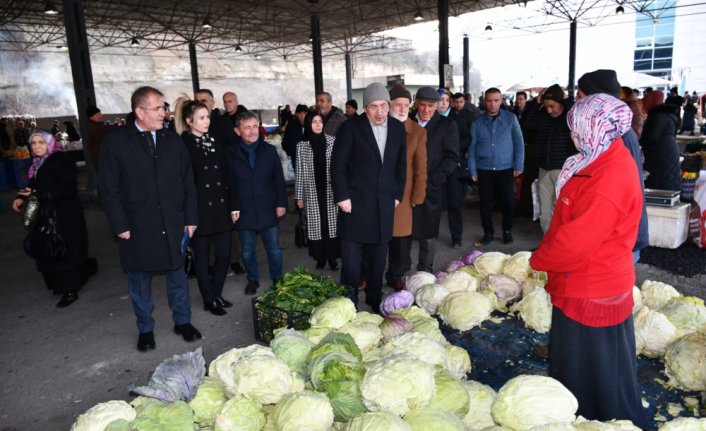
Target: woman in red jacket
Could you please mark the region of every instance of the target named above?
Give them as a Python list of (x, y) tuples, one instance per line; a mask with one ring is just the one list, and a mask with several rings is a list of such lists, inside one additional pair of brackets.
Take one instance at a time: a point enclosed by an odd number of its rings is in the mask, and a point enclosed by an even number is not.
[(631, 310), (633, 305), (632, 289), (635, 279), (632, 249), (637, 236), (642, 200), (635, 164), (620, 137), (631, 128), (632, 112), (626, 104), (608, 94), (595, 94), (581, 100), (568, 112), (567, 121), (579, 153), (565, 162), (556, 185), (557, 202), (550, 228), (530, 260), (532, 268), (549, 273), (546, 289), (551, 296), (553, 307), (550, 352), (550, 376), (560, 380), (579, 400), (578, 414), (592, 420), (628, 419), (644, 430), (647, 424), (637, 381), (635, 340)]

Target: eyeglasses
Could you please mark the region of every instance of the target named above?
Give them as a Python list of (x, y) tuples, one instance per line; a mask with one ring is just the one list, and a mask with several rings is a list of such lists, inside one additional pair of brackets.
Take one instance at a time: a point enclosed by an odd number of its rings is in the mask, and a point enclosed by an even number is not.
[(164, 113), (166, 112), (166, 110), (164, 106), (160, 106), (153, 108), (149, 108), (142, 106), (140, 106), (141, 109), (150, 111), (154, 111)]

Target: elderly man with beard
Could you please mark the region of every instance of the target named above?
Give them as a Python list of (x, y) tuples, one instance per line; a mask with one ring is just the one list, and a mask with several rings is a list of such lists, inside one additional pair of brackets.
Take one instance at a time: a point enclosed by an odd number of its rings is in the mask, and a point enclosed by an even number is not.
[(411, 93), (403, 86), (399, 84), (390, 89), (391, 107), (391, 116), (402, 122), (406, 132), (406, 179), (403, 197), (394, 214), (393, 236), (390, 242), (388, 260), (387, 284), (395, 290), (402, 290), (402, 277), (411, 267), (411, 259), (410, 255), (413, 212), (413, 208), (424, 203), (426, 193), (427, 173), (427, 139), (426, 130), (415, 122), (408, 118), (411, 101)]
[(366, 114), (344, 122), (336, 138), (331, 161), (331, 177), (334, 199), (339, 208), (339, 235), (341, 239), (341, 284), (347, 286), (350, 299), (357, 304), (358, 287), (363, 260), (367, 262), (367, 277), (366, 302), (374, 312), (378, 312), (381, 299), (382, 282), (388, 247), (393, 231), (394, 209), (402, 201), (406, 176), (406, 155), (405, 128), (399, 121), (389, 116), (390, 96), (387, 89), (380, 83), (374, 83), (365, 88), (363, 100)]

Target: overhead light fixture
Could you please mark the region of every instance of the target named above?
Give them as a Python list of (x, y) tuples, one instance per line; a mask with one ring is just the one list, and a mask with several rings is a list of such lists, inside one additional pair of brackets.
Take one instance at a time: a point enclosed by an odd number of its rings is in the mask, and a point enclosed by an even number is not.
[(235, 51), (238, 52), (242, 52), (242, 49), (240, 45), (238, 43), (235, 48)]
[(65, 45), (60, 45), (56, 47), (58, 48), (57, 49), (61, 51), (68, 51), (68, 47)]
[(622, 5), (618, 5), (616, 9), (616, 14), (624, 14), (624, 7)]
[(209, 19), (210, 18), (205, 18), (202, 23), (202, 28), (206, 30), (211, 29), (212, 27), (212, 25)]
[(132, 39), (130, 45), (131, 47), (135, 48), (139, 46), (139, 40), (135, 37), (133, 38)]
[(414, 16), (414, 21), (420, 21), (424, 19), (422, 14), (421, 10), (418, 10)]
[(493, 29), (491, 25), (489, 24), (485, 27), (485, 31), (492, 31)]
[(255, 59), (261, 59), (261, 55), (260, 54), (256, 54), (255, 57)]
[(54, 6), (53, 2), (49, 1), (45, 2), (45, 7), (43, 13), (47, 15), (57, 15), (59, 12)]
[(285, 60), (287, 60), (287, 55), (283, 55), (283, 60), (287, 61)]
[(312, 42), (313, 40), (313, 34), (310, 34), (309, 37), (309, 42)]

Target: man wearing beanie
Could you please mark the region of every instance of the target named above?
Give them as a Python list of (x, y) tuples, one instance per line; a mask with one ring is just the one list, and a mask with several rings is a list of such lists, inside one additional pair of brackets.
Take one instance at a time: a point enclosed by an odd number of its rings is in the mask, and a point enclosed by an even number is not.
[(358, 105), (356, 100), (355, 99), (351, 99), (346, 102), (345, 107), (345, 114), (349, 119), (357, 116)]
[(538, 188), (540, 212), (539, 218), (542, 231), (546, 233), (549, 228), (554, 207), (556, 200), (555, 185), (564, 163), (567, 158), (577, 153), (566, 120), (566, 115), (572, 106), (571, 101), (564, 98), (564, 91), (557, 83), (546, 89), (536, 101), (528, 104), (524, 124), (527, 129), (537, 131), (536, 160), (539, 169), (538, 178)]
[(363, 100), (365, 114), (343, 122), (337, 134), (331, 160), (331, 177), (334, 199), (339, 208), (339, 235), (341, 239), (341, 284), (347, 286), (350, 299), (357, 305), (358, 286), (364, 257), (367, 269), (366, 282), (366, 302), (374, 312), (378, 312), (381, 299), (382, 282), (388, 247), (393, 231), (394, 209), (402, 201), (406, 176), (406, 151), (405, 128), (399, 121), (388, 116), (390, 107), (390, 94), (381, 83), (374, 83), (365, 88)]
[(298, 104), (295, 110), (294, 117), (287, 124), (282, 141), (282, 148), (288, 156), (290, 156), (293, 169), (296, 169), (296, 150), (297, 144), (303, 140), (305, 119), (309, 111), (307, 106), (303, 104)]
[(431, 87), (422, 87), (416, 92), (415, 105), (417, 113), (414, 118), (427, 131), (427, 174), (426, 197), (423, 204), (415, 206), (413, 210), (413, 219), (412, 238), (419, 241), (419, 258), (416, 270), (432, 272), (435, 254), (436, 239), (439, 233), (439, 229), (447, 178), (456, 171), (459, 160), (459, 133), (455, 122), (439, 113), (438, 109), (439, 93)]
[(479, 246), (490, 244), (494, 238), (494, 231), (492, 213), (495, 195), (499, 198), (502, 210), (503, 242), (507, 244), (513, 241), (511, 230), (513, 221), (514, 201), (514, 178), (522, 174), (524, 167), (524, 142), (517, 117), (510, 111), (500, 109), (503, 102), (501, 90), (490, 87), (485, 93), (484, 102), (486, 111), (474, 121), (471, 127), (471, 142), (468, 161), (469, 169), (472, 179), (478, 182), (480, 202), (480, 210), (484, 236), (474, 245)]
[[(637, 136), (632, 128), (622, 136), (623, 143), (630, 152), (636, 164), (640, 180), (640, 184), (643, 191), (643, 200), (642, 213), (638, 230), (638, 236), (633, 249), (633, 255), (635, 264), (639, 259), (641, 250), (649, 245), (648, 221), (644, 199), (644, 177), (641, 150)], [(577, 93), (578, 99), (597, 93), (606, 93), (618, 98), (620, 94), (620, 86), (615, 71), (611, 70), (597, 70), (585, 74), (579, 78), (578, 85), (579, 88)]]
[(393, 236), (389, 246), (388, 269), (386, 276), (387, 284), (397, 291), (402, 289), (402, 276), (411, 269), (411, 237), (413, 221), (413, 208), (424, 203), (425, 199), (427, 179), (427, 134), (425, 129), (409, 118), (409, 109), (411, 102), (411, 94), (403, 85), (397, 84), (390, 89), (391, 109), (391, 116), (404, 123), (406, 134), (406, 179), (402, 201), (396, 208), (394, 213)]
[(90, 162), (97, 173), (99, 169), (99, 158), (101, 142), (104, 136), (109, 131), (111, 127), (104, 124), (104, 119), (100, 109), (93, 105), (92, 105), (87, 108), (86, 114), (89, 120), (89, 121), (86, 127), (86, 137), (85, 142), (88, 147)]

